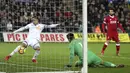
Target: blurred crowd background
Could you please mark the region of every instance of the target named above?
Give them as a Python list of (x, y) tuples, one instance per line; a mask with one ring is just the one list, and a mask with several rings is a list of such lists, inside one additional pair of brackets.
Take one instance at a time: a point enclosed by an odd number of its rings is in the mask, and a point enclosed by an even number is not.
[[(0, 0), (0, 31), (3, 32), (9, 32), (17, 29), (31, 22), (31, 18), (36, 15), (39, 19), (40, 23), (46, 24), (48, 25), (57, 23), (61, 25), (56, 28), (46, 29), (42, 30), (45, 32), (82, 32), (82, 0)], [(108, 16), (108, 8), (111, 7), (115, 8), (115, 15), (118, 16), (120, 22), (126, 31), (129, 31), (130, 29), (130, 0), (88, 0), (88, 32), (90, 33), (95, 32), (95, 29), (98, 25), (100, 29), (103, 19), (107, 14)]]
[(100, 26), (101, 29), (101, 25), (103, 21), (103, 19), (107, 14), (108, 16), (109, 7), (113, 7), (115, 10), (115, 14), (118, 18), (120, 22), (126, 31), (129, 32), (130, 28), (130, 0), (88, 0), (88, 20), (89, 32), (94, 32), (94, 30), (96, 26)]
[[(31, 22), (31, 18), (34, 16), (37, 16), (39, 19), (40, 23), (46, 24), (48, 25), (57, 23), (61, 25), (55, 29), (46, 29), (42, 31), (47, 32), (62, 32), (73, 31), (78, 32), (79, 30), (79, 26), (81, 26), (82, 16), (81, 17), (82, 11), (82, 5), (80, 1), (80, 0), (48, 0), (0, 0), (0, 17), (1, 31), (5, 31), (5, 28), (7, 29), (6, 31), (11, 31), (17, 29), (22, 26), (24, 26), (29, 23)], [(8, 28), (9, 27), (11, 28)]]

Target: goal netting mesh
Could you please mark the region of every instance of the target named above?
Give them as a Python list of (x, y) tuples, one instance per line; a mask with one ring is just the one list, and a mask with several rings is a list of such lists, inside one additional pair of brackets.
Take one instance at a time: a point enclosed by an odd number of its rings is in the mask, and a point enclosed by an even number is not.
[[(77, 33), (82, 33), (82, 0), (0, 0), (0, 72), (46, 72), (57, 71), (69, 73), (69, 72), (66, 71), (80, 71), (82, 67), (78, 67), (78, 68), (74, 66), (75, 62), (78, 61), (78, 57), (75, 57), (71, 68), (64, 68), (64, 65), (68, 64), (69, 60), (69, 54), (68, 41), (66, 37), (66, 34), (70, 32)], [(40, 36), (41, 40), (40, 38), (40, 54), (37, 59), (38, 63), (36, 64), (32, 62), (32, 58), (35, 52), (35, 50), (31, 48), (33, 47), (28, 46), (26, 52), (23, 54), (16, 53), (16, 54), (11, 57), (8, 61), (5, 61), (4, 58), (12, 52), (16, 47), (22, 43), (22, 41), (26, 39), (27, 38), (28, 30), (23, 31), (15, 34), (12, 34), (13, 31), (20, 28), (21, 27), (26, 25), (31, 22), (31, 18), (36, 15), (39, 20), (39, 22), (47, 25), (54, 24), (61, 24), (55, 28), (47, 28), (43, 30)], [(81, 35), (78, 36), (81, 37)]]

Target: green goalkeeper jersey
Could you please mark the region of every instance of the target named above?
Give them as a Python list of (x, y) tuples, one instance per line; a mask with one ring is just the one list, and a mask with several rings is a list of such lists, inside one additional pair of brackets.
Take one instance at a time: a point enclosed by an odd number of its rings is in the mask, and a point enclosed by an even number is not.
[[(82, 64), (83, 60), (83, 54), (82, 47), (83, 49), (82, 44), (82, 40), (80, 39), (74, 39), (74, 41), (73, 39), (69, 45), (70, 53), (70, 59), (69, 64), (72, 65), (74, 58), (74, 57), (76, 54), (79, 58), (80, 63)], [(88, 50), (88, 65), (95, 64), (97, 65), (101, 63), (102, 61), (102, 59), (97, 56), (97, 55), (92, 52), (93, 51)]]
[(76, 55), (78, 56), (80, 61), (84, 60), (83, 59), (82, 46), (82, 40), (80, 39), (74, 39), (74, 41), (73, 39), (69, 45), (70, 53), (70, 59), (69, 64), (72, 65), (74, 58), (75, 54)]

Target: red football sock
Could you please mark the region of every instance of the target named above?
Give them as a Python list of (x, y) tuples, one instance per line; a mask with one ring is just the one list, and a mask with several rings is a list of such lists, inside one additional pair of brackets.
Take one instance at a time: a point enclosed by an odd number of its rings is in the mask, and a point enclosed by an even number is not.
[(102, 49), (102, 52), (104, 52), (108, 45), (109, 44), (105, 43)]
[(120, 50), (120, 44), (116, 44), (116, 53), (118, 54)]

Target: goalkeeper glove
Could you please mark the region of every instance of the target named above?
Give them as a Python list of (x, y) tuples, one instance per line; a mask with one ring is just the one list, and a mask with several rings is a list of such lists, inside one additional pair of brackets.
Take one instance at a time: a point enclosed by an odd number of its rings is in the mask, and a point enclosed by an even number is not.
[(63, 67), (68, 68), (72, 67), (73, 66), (68, 64)]

